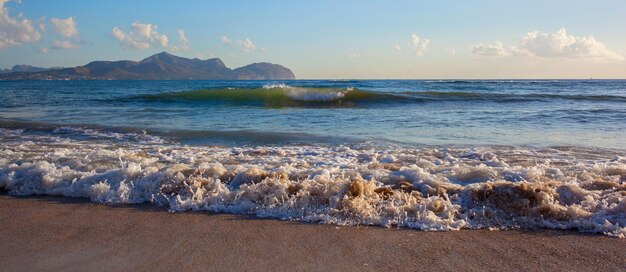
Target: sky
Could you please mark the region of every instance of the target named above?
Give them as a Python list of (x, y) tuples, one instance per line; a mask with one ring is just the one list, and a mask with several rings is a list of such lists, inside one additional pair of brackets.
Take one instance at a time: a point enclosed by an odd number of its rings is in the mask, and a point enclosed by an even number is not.
[(229, 67), (234, 68), (255, 62), (278, 63), (291, 69), (299, 79), (462, 79), (573, 78), (626, 78), (626, 0), (578, 0), (474, 1), (461, 0), (405, 1), (401, 0), (319, 1), (219, 1), (150, 1), (0, 0), (0, 68), (10, 68), (17, 63), (43, 67), (74, 67), (95, 60), (138, 60), (163, 51), (179, 56), (204, 59), (218, 57)]

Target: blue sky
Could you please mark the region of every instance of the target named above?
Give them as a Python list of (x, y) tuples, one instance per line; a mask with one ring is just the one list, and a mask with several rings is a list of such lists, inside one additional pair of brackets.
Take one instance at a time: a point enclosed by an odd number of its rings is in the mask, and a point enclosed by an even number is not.
[(609, 0), (589, 1), (465, 1), (154, 1), (96, 1), (32, 0), (12, 1), (0, 0), (3, 8), (0, 14), (0, 68), (9, 68), (16, 64), (27, 64), (46, 67), (83, 65), (92, 60), (139, 60), (164, 50), (179, 56), (203, 58), (220, 57), (230, 68), (263, 61), (282, 64), (292, 69), (298, 78), (595, 78), (626, 78), (626, 1)]

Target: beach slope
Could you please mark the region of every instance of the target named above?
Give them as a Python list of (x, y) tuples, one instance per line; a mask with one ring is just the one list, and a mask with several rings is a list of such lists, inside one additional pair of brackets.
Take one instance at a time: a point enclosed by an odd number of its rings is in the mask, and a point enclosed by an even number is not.
[(0, 237), (0, 262), (4, 271), (89, 271), (136, 270), (145, 271), (200, 270), (216, 271), (235, 270), (307, 270), (368, 271), (399, 270), (410, 271), (439, 269), (448, 270), (499, 270), (624, 271), (626, 267), (626, 242), (622, 239), (598, 235), (583, 234), (573, 231), (505, 231), (471, 230), (440, 232), (388, 229), (377, 227), (342, 227), (260, 219), (251, 216), (183, 212), (172, 213), (147, 205), (102, 205), (90, 203), (85, 200), (55, 197), (30, 197), (24, 198), (0, 195), (0, 223), (3, 233)]

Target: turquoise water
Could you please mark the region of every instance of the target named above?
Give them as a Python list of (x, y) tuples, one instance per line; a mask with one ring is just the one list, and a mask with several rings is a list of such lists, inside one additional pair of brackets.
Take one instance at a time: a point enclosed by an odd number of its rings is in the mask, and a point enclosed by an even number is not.
[(111, 130), (140, 130), (177, 139), (188, 144), (250, 145), (296, 143), (327, 143), (336, 144), (366, 142), (407, 145), (473, 145), (584, 146), (616, 148), (625, 148), (623, 136), (626, 132), (626, 80), (556, 81), (423, 81), (407, 80), (345, 81), (313, 81), (299, 80), (282, 82), (268, 81), (31, 81), (0, 82), (0, 126), (22, 126), (33, 127), (33, 123), (45, 126), (79, 126)]

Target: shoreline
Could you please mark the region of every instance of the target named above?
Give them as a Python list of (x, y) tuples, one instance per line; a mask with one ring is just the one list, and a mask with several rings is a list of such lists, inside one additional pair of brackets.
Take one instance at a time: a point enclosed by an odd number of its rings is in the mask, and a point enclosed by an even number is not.
[(214, 214), (195, 212), (170, 213), (149, 204), (123, 205), (106, 205), (91, 203), (86, 199), (45, 196), (31, 197), (16, 197), (1, 193), (0, 198), (0, 219), (4, 234), (0, 239), (0, 261), (7, 270), (44, 270), (48, 271), (69, 270), (155, 270), (164, 271), (177, 269), (196, 270), (336, 270), (343, 271), (359, 269), (370, 270), (420, 270), (433, 269), (456, 270), (591, 270), (618, 271), (626, 268), (626, 260), (622, 254), (626, 249), (626, 243), (622, 239), (568, 230), (467, 230), (443, 232), (429, 232), (406, 229), (388, 229), (379, 227), (322, 225), (260, 218), (248, 215)]

